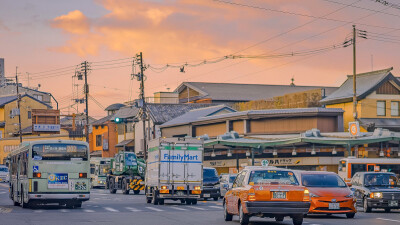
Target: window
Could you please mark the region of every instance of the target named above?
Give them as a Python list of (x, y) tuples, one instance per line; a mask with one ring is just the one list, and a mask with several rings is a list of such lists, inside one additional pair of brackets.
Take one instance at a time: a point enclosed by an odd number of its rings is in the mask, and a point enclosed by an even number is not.
[(384, 101), (377, 101), (377, 116), (385, 116), (386, 114), (386, 102)]
[(391, 104), (391, 116), (399, 116), (399, 102), (396, 101), (392, 101)]
[(31, 111), (28, 111), (28, 119), (31, 119), (32, 117)]
[(43, 97), (44, 96), (35, 94), (32, 96), (40, 101), (44, 100), (43, 99)]
[(96, 146), (102, 146), (102, 135), (96, 135)]

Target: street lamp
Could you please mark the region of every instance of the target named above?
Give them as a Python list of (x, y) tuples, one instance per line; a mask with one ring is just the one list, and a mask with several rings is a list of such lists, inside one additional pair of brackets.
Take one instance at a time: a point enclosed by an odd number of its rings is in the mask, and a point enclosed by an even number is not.
[(216, 155), (214, 151), (214, 149), (212, 153), (211, 152), (211, 157), (216, 157)]
[(382, 149), (379, 154), (380, 157), (384, 157), (384, 153)]
[(277, 156), (278, 154), (276, 149), (274, 149), (273, 152), (273, 156)]
[(296, 148), (294, 147), (292, 152), (292, 156), (296, 156), (297, 155)]
[(246, 157), (249, 157), (251, 154), (249, 150), (247, 150), (246, 153)]
[(316, 152), (314, 144), (311, 152), (311, 155), (316, 155)]
[(232, 153), (230, 149), (229, 149), (227, 153), (227, 157), (232, 157)]
[(337, 154), (336, 147), (335, 145), (334, 148), (332, 151), (332, 155), (336, 155)]

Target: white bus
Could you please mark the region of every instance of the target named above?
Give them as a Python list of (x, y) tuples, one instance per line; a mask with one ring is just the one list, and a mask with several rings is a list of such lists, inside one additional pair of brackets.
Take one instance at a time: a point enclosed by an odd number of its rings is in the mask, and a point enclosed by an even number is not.
[(43, 141), (24, 142), (8, 156), (10, 176), (10, 197), (15, 205), (20, 205), (25, 208), (36, 204), (57, 203), (61, 205), (65, 205), (69, 208), (74, 208), (81, 207), (83, 201), (89, 200), (90, 194), (90, 180), (87, 174), (90, 174), (89, 147), (86, 142), (65, 140), (47, 140)]
[(104, 188), (106, 184), (106, 180), (107, 174), (110, 170), (110, 166), (111, 158), (91, 157), (90, 162), (90, 167), (91, 187), (93, 188), (98, 187), (102, 187)]
[(339, 165), (338, 172), (339, 176), (347, 182), (350, 182), (351, 179), (356, 172), (374, 171), (391, 172), (396, 174), (400, 174), (400, 158), (360, 158), (350, 157), (339, 160)]

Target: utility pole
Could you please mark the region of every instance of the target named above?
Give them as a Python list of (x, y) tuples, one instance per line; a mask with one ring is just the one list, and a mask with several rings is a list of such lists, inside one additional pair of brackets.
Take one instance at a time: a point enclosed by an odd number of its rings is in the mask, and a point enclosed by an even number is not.
[(18, 76), (18, 67), (16, 67), (16, 81), (17, 97), (17, 104), (18, 114), (18, 118), (19, 124), (18, 122), (19, 127), (19, 131), (20, 143), (22, 143), (22, 135), (21, 118), (20, 105), (21, 97), (19, 93), (19, 89)]
[(84, 93), (85, 91), (85, 95), (86, 111), (85, 109), (86, 117), (86, 127), (85, 132), (86, 142), (90, 143), (89, 142), (89, 118), (88, 105), (89, 87), (87, 80), (88, 64), (87, 60), (86, 62), (85, 60), (82, 65), (83, 65), (84, 69), (85, 84)]
[(146, 119), (147, 121), (146, 106), (144, 90), (144, 76), (143, 57), (142, 52), (140, 52), (137, 56), (138, 60), (140, 64), (140, 73), (138, 77), (139, 77), (141, 83), (140, 84), (140, 94), (139, 99), (140, 97), (140, 103), (139, 105), (141, 110), (141, 114), (143, 130), (143, 143), (144, 159), (147, 160), (147, 142), (146, 137), (147, 139), (146, 130)]
[(357, 101), (356, 84), (356, 28), (354, 24), (353, 27), (353, 48), (353, 113), (354, 121), (357, 121), (358, 114), (357, 113)]

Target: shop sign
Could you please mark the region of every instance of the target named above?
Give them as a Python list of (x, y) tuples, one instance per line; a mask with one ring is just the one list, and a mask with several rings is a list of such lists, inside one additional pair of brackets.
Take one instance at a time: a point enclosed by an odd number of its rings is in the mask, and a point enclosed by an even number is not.
[(302, 160), (299, 158), (281, 158), (277, 159), (269, 159), (269, 165), (271, 166), (275, 166), (292, 165), (297, 165), (302, 163)]

